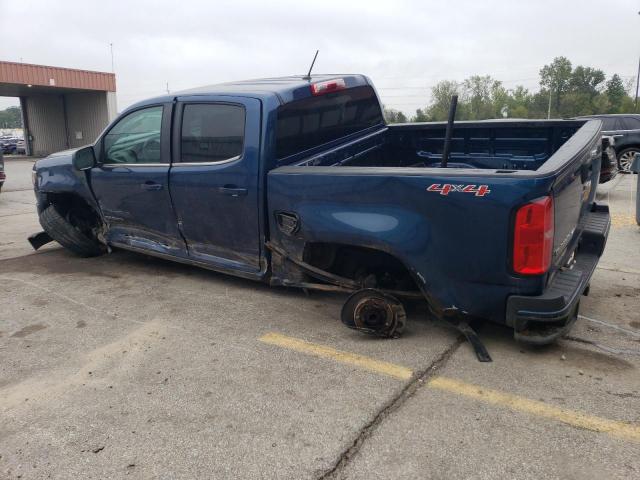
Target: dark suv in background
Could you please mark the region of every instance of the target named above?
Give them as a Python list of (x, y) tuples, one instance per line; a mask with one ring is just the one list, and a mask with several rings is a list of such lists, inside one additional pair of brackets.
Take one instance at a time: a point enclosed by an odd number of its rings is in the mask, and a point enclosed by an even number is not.
[(6, 175), (4, 171), (4, 164), (3, 153), (1, 149), (0, 150), (0, 191), (2, 190), (2, 186), (3, 186), (6, 179)]
[(601, 115), (594, 115), (579, 117), (581, 119), (586, 119), (591, 118), (600, 119), (603, 123), (603, 135), (614, 137), (614, 146), (617, 157), (619, 170), (623, 172), (630, 172), (631, 164), (636, 154), (640, 152), (640, 114), (605, 114)]

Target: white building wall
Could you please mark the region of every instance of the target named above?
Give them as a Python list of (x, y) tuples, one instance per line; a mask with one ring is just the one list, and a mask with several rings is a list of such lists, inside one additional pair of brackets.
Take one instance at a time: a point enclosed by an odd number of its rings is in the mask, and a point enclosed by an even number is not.
[(75, 148), (93, 143), (115, 114), (111, 104), (115, 105), (115, 95), (111, 92), (94, 91), (73, 93), (36, 95), (25, 97), (27, 118), (31, 140), (31, 154), (37, 156), (45, 156), (52, 153), (70, 148)]
[(65, 108), (67, 117), (68, 141), (70, 148), (75, 148), (94, 143), (96, 139), (109, 122), (108, 93), (104, 92), (82, 92), (82, 93), (65, 94)]
[(37, 156), (45, 156), (51, 153), (68, 148), (66, 133), (64, 110), (64, 104), (62, 95), (54, 94), (47, 95), (34, 95), (25, 98), (29, 130), (28, 134), (30, 138), (31, 148), (31, 154)]
[(115, 92), (106, 92), (107, 97), (108, 119), (109, 122), (113, 121), (116, 117), (118, 112), (117, 111), (117, 100)]

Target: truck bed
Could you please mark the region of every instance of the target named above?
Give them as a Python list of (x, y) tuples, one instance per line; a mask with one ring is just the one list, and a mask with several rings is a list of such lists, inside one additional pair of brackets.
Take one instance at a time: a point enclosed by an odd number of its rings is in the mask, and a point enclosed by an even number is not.
[[(456, 123), (449, 169), (440, 167), (445, 124), (410, 124), (385, 127), (343, 144), (270, 171), (268, 181), (271, 238), (296, 258), (304, 259), (310, 244), (332, 243), (362, 246), (391, 254), (409, 268), (430, 303), (461, 310), (473, 316), (504, 323), (506, 299), (511, 295), (540, 295), (559, 270), (568, 262), (580, 239), (583, 221), (592, 209), (599, 172), (600, 123), (579, 121), (493, 121)], [(552, 266), (547, 274), (529, 277), (514, 274), (510, 262), (515, 211), (524, 204), (549, 195), (553, 198), (555, 217)], [(287, 233), (277, 221), (282, 214), (295, 219), (294, 233)]]
[[(459, 122), (454, 126), (448, 168), (462, 168), (510, 171), (527, 170), (536, 171), (568, 140), (584, 125), (584, 121), (499, 121)], [(446, 125), (442, 123), (423, 123), (393, 125), (327, 151), (307, 157), (294, 164), (301, 166), (403, 167), (412, 168), (440, 168)]]

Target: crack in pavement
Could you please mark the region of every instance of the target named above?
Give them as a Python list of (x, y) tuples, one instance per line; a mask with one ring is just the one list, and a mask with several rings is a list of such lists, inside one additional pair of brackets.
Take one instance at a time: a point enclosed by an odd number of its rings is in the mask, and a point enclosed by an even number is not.
[(392, 414), (403, 406), (415, 393), (419, 387), (425, 384), (443, 368), (451, 357), (465, 340), (464, 336), (460, 335), (439, 356), (424, 369), (419, 372), (396, 396), (384, 404), (372, 420), (361, 429), (352, 443), (347, 449), (340, 454), (334, 466), (320, 475), (316, 480), (335, 480), (339, 478), (343, 470), (349, 463), (351, 459), (357, 455), (365, 441), (372, 436), (378, 426)]

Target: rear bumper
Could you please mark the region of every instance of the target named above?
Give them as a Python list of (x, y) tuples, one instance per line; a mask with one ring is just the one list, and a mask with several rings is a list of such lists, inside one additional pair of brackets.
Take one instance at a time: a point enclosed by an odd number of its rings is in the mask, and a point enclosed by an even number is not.
[(593, 210), (582, 221), (582, 232), (579, 245), (575, 253), (575, 262), (571, 267), (558, 271), (540, 296), (510, 296), (507, 301), (506, 319), (508, 324), (514, 326), (514, 339), (527, 343), (540, 345), (550, 343), (563, 335), (571, 328), (577, 317), (580, 298), (588, 287), (591, 277), (604, 250), (610, 227), (609, 207), (595, 205)]

